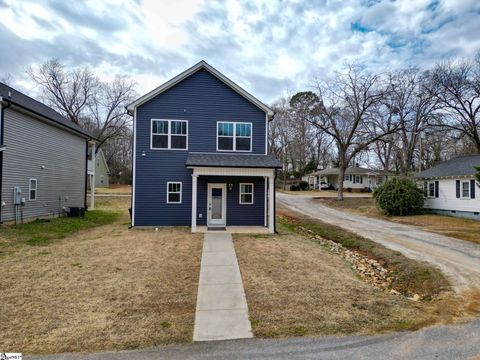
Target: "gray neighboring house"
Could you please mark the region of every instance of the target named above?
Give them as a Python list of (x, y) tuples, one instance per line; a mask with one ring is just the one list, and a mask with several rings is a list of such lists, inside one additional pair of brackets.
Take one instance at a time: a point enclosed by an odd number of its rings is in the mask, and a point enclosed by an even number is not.
[(416, 174), (415, 177), (419, 184), (423, 189), (425, 198), (424, 207), (431, 210), (436, 213), (454, 216), (466, 217), (471, 219), (480, 220), (480, 185), (475, 179), (475, 171), (474, 166), (480, 166), (480, 155), (472, 155), (459, 157), (446, 161), (440, 163), (426, 170)]
[(72, 207), (86, 207), (86, 193), (87, 175), (93, 176), (94, 168), (89, 158), (94, 149), (95, 141), (88, 133), (49, 107), (0, 82), (0, 222), (28, 219), (59, 215)]
[(109, 188), (109, 181), (110, 171), (103, 152), (100, 148), (95, 157), (95, 188)]

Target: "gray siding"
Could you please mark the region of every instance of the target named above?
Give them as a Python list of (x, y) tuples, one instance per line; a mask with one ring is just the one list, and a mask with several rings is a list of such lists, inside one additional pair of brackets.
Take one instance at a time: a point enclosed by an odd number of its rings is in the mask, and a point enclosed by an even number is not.
[[(26, 200), (26, 204), (23, 208), (24, 219), (58, 214), (64, 206), (85, 206), (86, 143), (86, 139), (57, 127), (10, 108), (5, 110), (4, 135), (4, 144), (8, 147), (4, 150), (3, 167), (2, 200), (6, 203), (1, 212), (1, 221), (7, 221), (14, 220), (13, 192), (14, 186), (20, 186), (22, 190), (22, 195)], [(29, 201), (29, 178), (37, 178), (37, 200)]]

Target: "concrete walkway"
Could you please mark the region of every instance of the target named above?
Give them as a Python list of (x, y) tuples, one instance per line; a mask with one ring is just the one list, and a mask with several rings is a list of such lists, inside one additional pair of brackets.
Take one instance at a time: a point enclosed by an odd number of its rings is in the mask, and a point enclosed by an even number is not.
[(204, 239), (199, 282), (193, 341), (225, 340), (247, 338), (253, 337), (248, 314), (248, 309), (240, 272), (231, 234), (227, 233), (206, 233)]

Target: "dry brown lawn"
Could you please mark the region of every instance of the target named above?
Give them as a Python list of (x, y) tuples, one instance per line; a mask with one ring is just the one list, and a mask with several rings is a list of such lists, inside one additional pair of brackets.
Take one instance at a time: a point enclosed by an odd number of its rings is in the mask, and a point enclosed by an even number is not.
[(280, 234), (251, 236), (245, 235), (235, 235), (235, 245), (243, 279), (254, 335), (261, 337), (272, 337), (337, 334), (361, 334), (395, 330), (415, 329), (438, 322), (448, 322), (463, 316), (472, 314), (480, 310), (480, 304), (453, 297), (452, 293), (440, 296), (431, 302), (415, 302), (404, 297), (374, 288), (361, 280), (341, 258), (327, 251), (317, 243), (280, 227)]
[(113, 184), (108, 188), (95, 188), (95, 194), (130, 194), (132, 193), (132, 189), (131, 185), (125, 185)]
[(185, 228), (170, 228), (156, 232), (152, 230), (128, 230), (128, 214), (124, 211), (128, 208), (129, 198), (98, 198), (96, 208), (123, 211), (121, 217), (115, 223), (80, 231), (73, 235), (43, 246), (22, 245), (2, 257), (2, 275), (0, 279), (1, 306), (0, 319), (0, 350), (28, 353), (89, 352), (112, 349), (117, 350), (191, 341), (193, 330), (197, 286), (201, 252), (201, 235), (193, 235)]
[(404, 224), (417, 226), (425, 230), (480, 244), (480, 221), (465, 219), (449, 216), (430, 214), (407, 216), (387, 216), (377, 209), (372, 198), (361, 197), (355, 198), (350, 197), (340, 201), (333, 199), (320, 198), (315, 200), (325, 205), (367, 216)]
[[(276, 191), (279, 192), (292, 195), (309, 195), (316, 198), (337, 198), (337, 191), (331, 190), (320, 190), (322, 191), (314, 190), (300, 190), (298, 191), (284, 190), (281, 188), (277, 188)], [(362, 193), (352, 192), (350, 193), (345, 190), (344, 195), (345, 198), (350, 198), (365, 197), (370, 198), (372, 195), (369, 193)]]

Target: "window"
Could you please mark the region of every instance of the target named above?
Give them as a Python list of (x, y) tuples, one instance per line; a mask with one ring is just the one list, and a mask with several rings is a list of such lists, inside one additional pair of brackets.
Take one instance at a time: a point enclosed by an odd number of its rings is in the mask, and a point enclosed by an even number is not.
[(470, 181), (462, 181), (462, 190), (461, 197), (464, 199), (469, 199), (470, 197)]
[(244, 151), (249, 152), (251, 151), (252, 133), (252, 123), (236, 122), (217, 122), (217, 151)]
[(167, 203), (178, 204), (182, 203), (182, 183), (180, 182), (168, 182), (167, 185)]
[(428, 197), (430, 198), (434, 198), (435, 196), (435, 183), (433, 182), (429, 182), (428, 185)]
[(29, 200), (36, 200), (37, 198), (37, 179), (29, 179)]
[(188, 137), (188, 121), (184, 120), (160, 120), (152, 119), (151, 128), (151, 149), (187, 149)]
[(349, 175), (345, 175), (345, 181), (350, 181), (350, 176)]
[(253, 184), (249, 183), (241, 183), (240, 186), (240, 204), (253, 204)]

